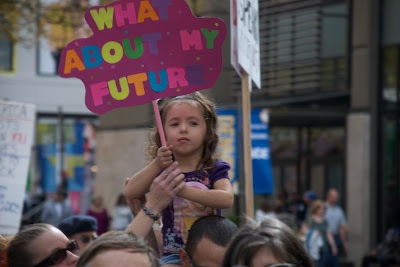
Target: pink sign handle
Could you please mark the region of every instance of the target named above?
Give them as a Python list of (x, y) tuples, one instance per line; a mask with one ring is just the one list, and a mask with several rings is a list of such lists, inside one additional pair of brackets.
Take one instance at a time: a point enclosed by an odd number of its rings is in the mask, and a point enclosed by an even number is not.
[(167, 146), (167, 144), (164, 131), (162, 122), (159, 110), (158, 104), (158, 100), (153, 100), (152, 103), (157, 125), (160, 137), (162, 147), (163, 146)]

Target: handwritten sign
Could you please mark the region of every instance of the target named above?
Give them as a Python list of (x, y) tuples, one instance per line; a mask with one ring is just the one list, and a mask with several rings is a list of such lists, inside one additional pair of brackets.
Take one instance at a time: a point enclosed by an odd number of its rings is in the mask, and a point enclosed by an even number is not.
[(33, 105), (24, 104), (12, 102), (6, 102), (0, 101), (0, 234), (15, 234), (19, 229), (22, 212), (24, 194), (25, 190), (28, 173), (28, 168), (32, 143), (35, 117), (35, 110)]
[(238, 37), (237, 35), (238, 45), (237, 49), (238, 55), (238, 60), (240, 65), (249, 75), (258, 88), (261, 89), (261, 81), (260, 58), (260, 51), (259, 20), (259, 13), (258, 0), (237, 0), (237, 25)]
[(117, 108), (138, 105), (161, 98), (186, 94), (203, 89), (212, 87), (218, 78), (222, 68), (222, 45), (226, 36), (227, 28), (224, 22), (218, 18), (198, 18), (193, 15), (185, 0), (119, 0), (103, 6), (92, 7), (86, 11), (85, 18), (94, 33), (90, 38), (73, 40), (63, 50), (58, 71), (61, 77), (75, 77), (82, 80), (86, 89), (85, 103), (89, 110), (98, 114), (102, 114)]

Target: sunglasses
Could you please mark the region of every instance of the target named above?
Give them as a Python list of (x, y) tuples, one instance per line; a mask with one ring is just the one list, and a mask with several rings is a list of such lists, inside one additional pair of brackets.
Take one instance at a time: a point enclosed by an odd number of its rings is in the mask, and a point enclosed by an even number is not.
[(79, 247), (76, 241), (73, 240), (68, 244), (66, 248), (60, 249), (57, 250), (45, 259), (39, 263), (33, 266), (34, 267), (46, 267), (58, 264), (62, 262), (66, 259), (67, 255), (67, 251), (69, 251), (75, 255), (78, 249), (79, 251)]
[(80, 241), (84, 244), (86, 244), (97, 239), (98, 238), (97, 235), (83, 235), (80, 237)]

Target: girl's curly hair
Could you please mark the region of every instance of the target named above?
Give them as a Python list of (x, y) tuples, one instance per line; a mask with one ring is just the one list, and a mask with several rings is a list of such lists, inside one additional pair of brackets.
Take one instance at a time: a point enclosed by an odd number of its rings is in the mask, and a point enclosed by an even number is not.
[[(195, 92), (195, 93), (174, 97), (162, 99), (159, 104), (160, 115), (163, 123), (165, 122), (166, 114), (173, 104), (184, 102), (196, 105), (200, 110), (201, 108), (206, 124), (206, 137), (204, 141), (204, 149), (202, 155), (202, 159), (199, 166), (206, 170), (213, 168), (217, 159), (216, 150), (219, 139), (217, 132), (217, 117), (215, 104), (209, 99), (199, 92)], [(156, 125), (154, 125), (149, 134), (149, 145), (147, 151), (149, 158), (153, 159), (157, 156), (157, 151), (161, 146), (160, 136)]]

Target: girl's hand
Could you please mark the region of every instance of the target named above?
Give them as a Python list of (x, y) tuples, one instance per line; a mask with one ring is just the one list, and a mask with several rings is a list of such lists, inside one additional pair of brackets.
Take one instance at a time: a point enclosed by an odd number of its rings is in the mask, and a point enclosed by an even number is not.
[(164, 146), (160, 147), (157, 152), (156, 162), (160, 169), (164, 169), (172, 164), (173, 160), (172, 151), (172, 145), (168, 146), (169, 147)]

